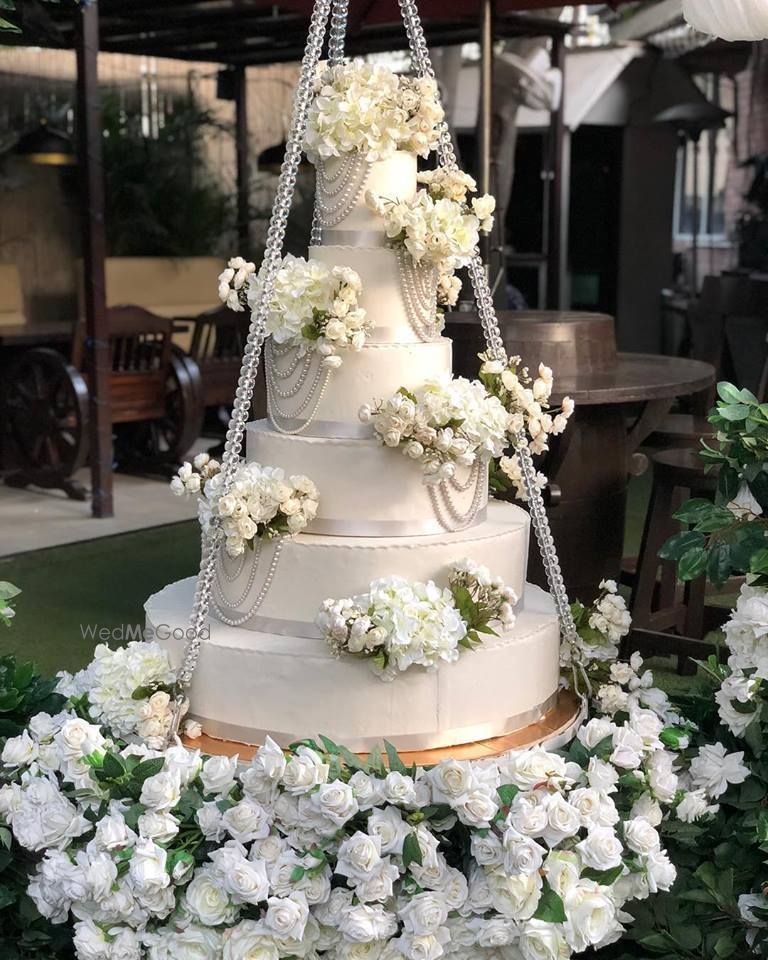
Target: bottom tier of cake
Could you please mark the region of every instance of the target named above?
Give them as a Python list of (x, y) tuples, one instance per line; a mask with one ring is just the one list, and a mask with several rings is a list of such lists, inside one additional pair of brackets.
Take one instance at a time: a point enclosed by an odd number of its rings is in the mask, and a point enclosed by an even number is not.
[[(364, 662), (351, 658), (335, 659), (320, 639), (281, 636), (230, 627), (213, 620), (201, 646), (199, 664), (190, 694), (192, 713), (210, 736), (243, 743), (260, 743), (270, 734), (282, 747), (304, 737), (324, 734), (358, 752), (365, 752), (386, 738), (402, 751), (431, 750), (507, 735), (538, 721), (554, 706), (559, 682), (559, 628), (550, 597), (530, 584), (517, 608), (516, 626), (497, 637), (489, 637), (478, 650), (463, 653), (459, 660), (431, 672), (415, 667), (388, 684), (377, 678)], [(186, 629), (196, 583), (192, 577), (164, 588), (145, 603), (148, 632), (168, 650), (175, 665), (179, 664), (186, 641)]]

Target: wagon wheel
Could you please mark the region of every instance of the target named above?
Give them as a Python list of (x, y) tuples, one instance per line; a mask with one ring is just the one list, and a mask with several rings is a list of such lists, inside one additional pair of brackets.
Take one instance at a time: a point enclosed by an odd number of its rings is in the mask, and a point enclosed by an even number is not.
[(118, 467), (127, 470), (140, 469), (157, 470), (164, 474), (171, 474), (200, 434), (203, 420), (202, 391), (199, 368), (189, 356), (174, 352), (171, 356), (166, 380), (165, 401), (165, 413), (162, 417), (138, 422), (117, 425), (115, 438)]
[(3, 374), (0, 404), (6, 433), (12, 445), (21, 470), (5, 478), (8, 485), (24, 487), (31, 483), (41, 487), (63, 489), (71, 499), (85, 500), (86, 491), (71, 479), (72, 475), (85, 465), (88, 452), (88, 388), (81, 374), (56, 351), (48, 348), (35, 348), (26, 351)]

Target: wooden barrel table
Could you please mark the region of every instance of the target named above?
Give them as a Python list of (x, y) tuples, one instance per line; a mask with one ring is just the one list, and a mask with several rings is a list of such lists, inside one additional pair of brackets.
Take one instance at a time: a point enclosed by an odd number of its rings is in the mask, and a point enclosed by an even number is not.
[[(664, 356), (618, 353), (612, 316), (577, 312), (524, 311), (501, 311), (499, 320), (507, 354), (520, 356), (534, 375), (541, 361), (554, 371), (553, 403), (569, 395), (577, 406), (565, 434), (552, 440), (550, 453), (537, 464), (560, 492), (549, 514), (569, 595), (589, 603), (595, 597), (600, 579), (619, 576), (622, 560), (629, 461), (639, 445), (665, 417), (676, 397), (705, 390), (715, 379), (715, 369), (706, 363)], [(454, 373), (472, 378), (476, 376), (479, 364), (477, 354), (485, 349), (480, 321), (474, 314), (456, 313), (449, 315), (445, 333), (454, 340)], [(547, 586), (536, 543), (532, 537), (529, 569), (532, 582)], [(634, 413), (634, 420), (628, 431), (627, 422)]]

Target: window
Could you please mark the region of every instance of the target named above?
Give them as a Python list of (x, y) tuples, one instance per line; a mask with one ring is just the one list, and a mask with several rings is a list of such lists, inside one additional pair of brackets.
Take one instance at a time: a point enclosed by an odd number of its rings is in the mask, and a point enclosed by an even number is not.
[[(722, 128), (702, 131), (697, 147), (689, 137), (679, 147), (677, 161), (674, 231), (676, 241), (691, 240), (694, 230), (696, 172), (698, 172), (698, 202), (699, 240), (706, 242), (723, 242), (727, 239), (726, 218), (726, 190), (728, 174), (733, 151), (732, 140), (732, 121), (730, 118)], [(697, 83), (709, 101), (728, 110), (733, 110), (734, 92), (733, 85), (717, 74), (697, 78)]]

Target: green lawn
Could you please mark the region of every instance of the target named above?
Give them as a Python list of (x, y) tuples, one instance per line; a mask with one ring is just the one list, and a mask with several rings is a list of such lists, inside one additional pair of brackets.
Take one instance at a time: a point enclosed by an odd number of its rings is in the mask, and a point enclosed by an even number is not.
[(24, 660), (32, 660), (46, 673), (64, 669), (78, 669), (88, 662), (96, 641), (83, 633), (87, 625), (112, 628), (125, 624), (144, 623), (143, 605), (148, 596), (168, 583), (195, 573), (199, 562), (199, 527), (195, 520), (0, 559), (0, 580), (11, 580), (24, 591), (17, 601), (17, 615), (9, 631), (0, 624), (0, 653), (15, 653)]

